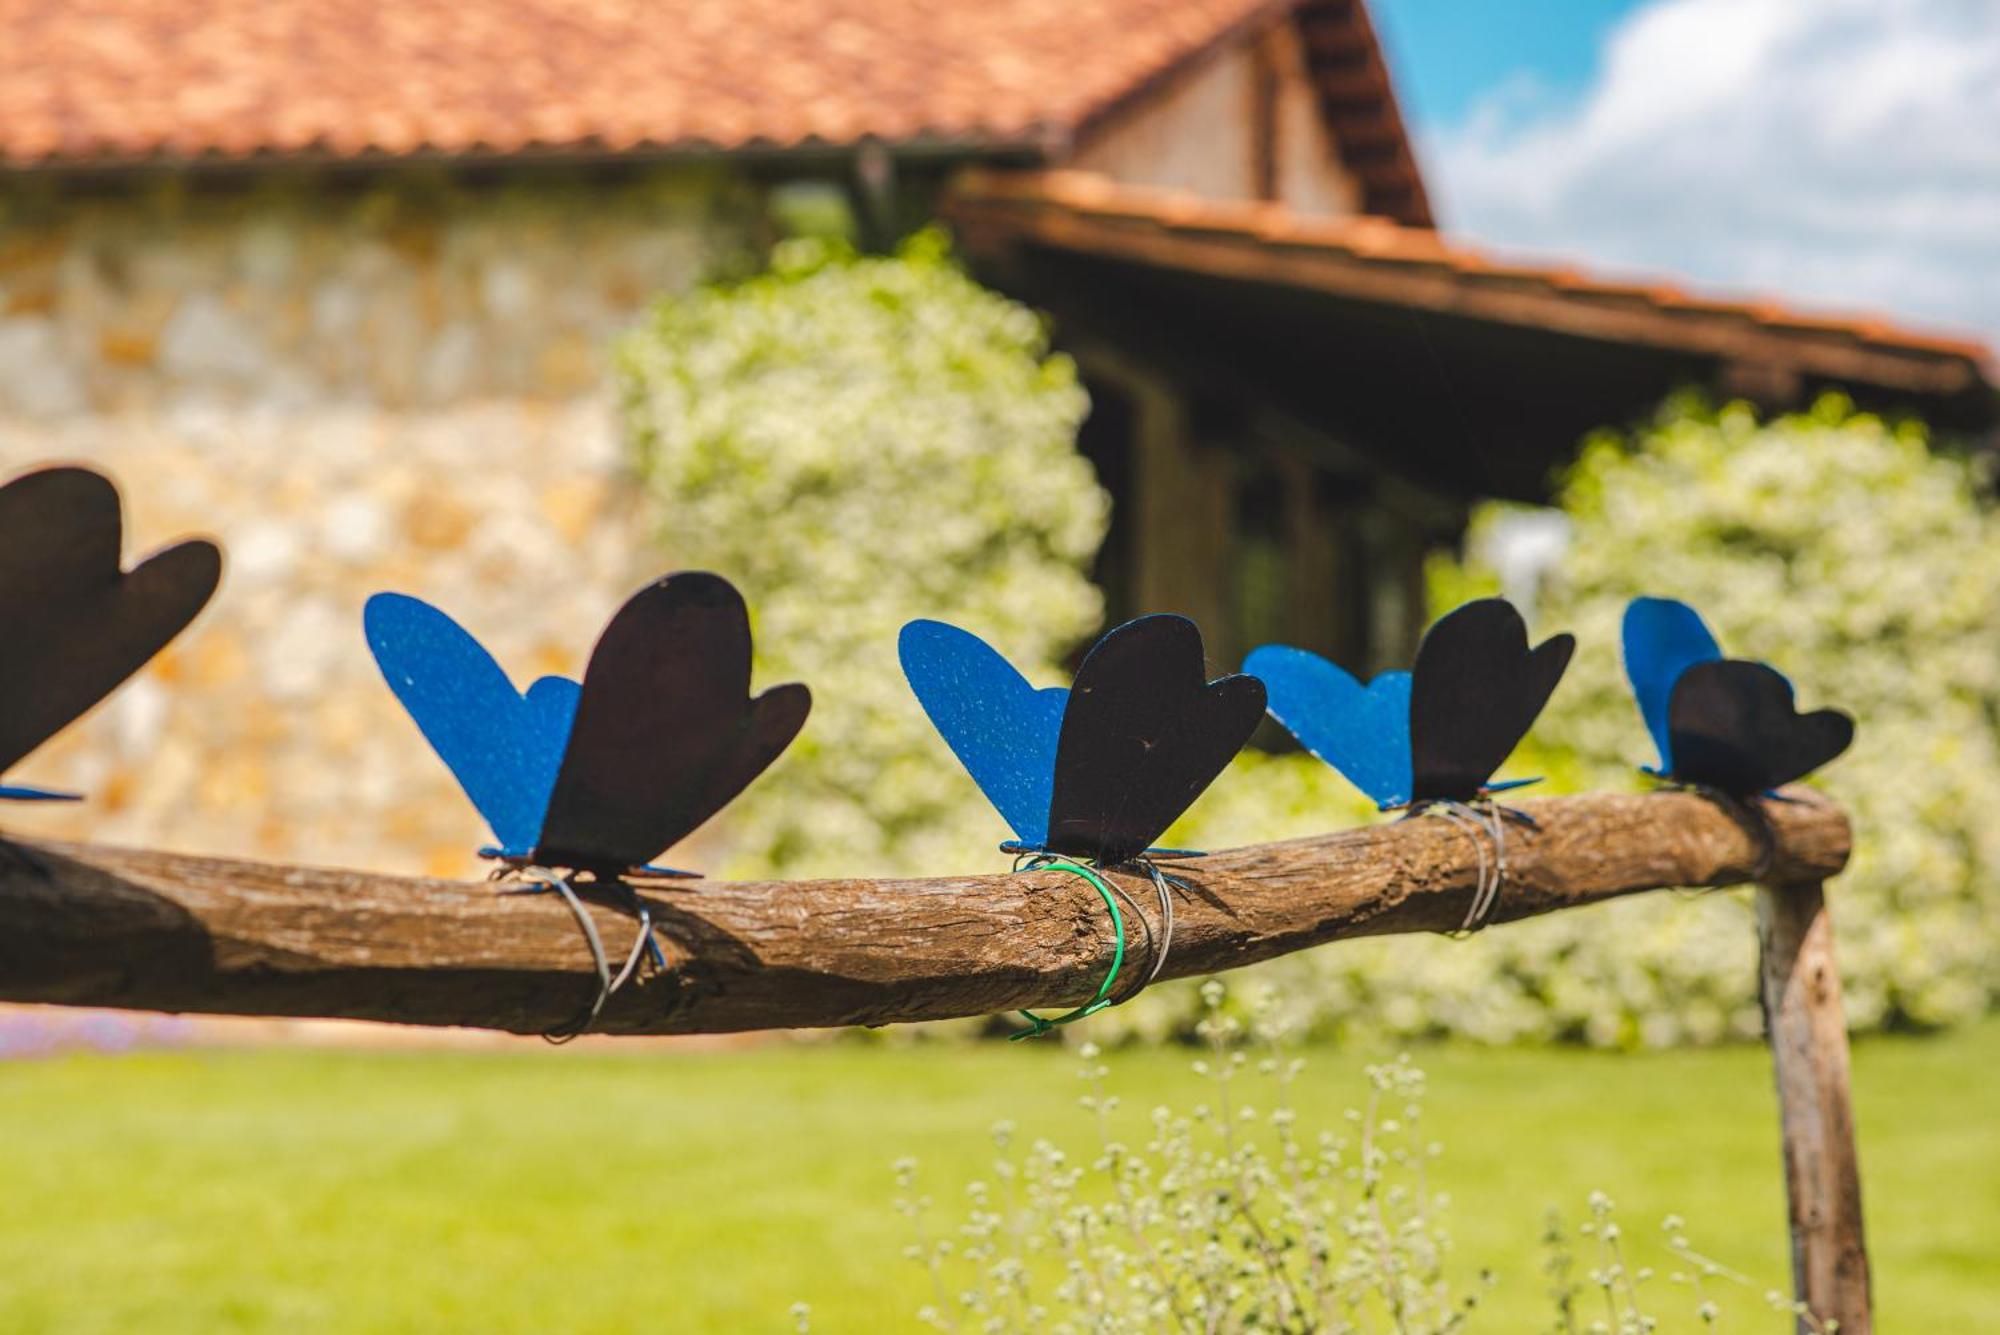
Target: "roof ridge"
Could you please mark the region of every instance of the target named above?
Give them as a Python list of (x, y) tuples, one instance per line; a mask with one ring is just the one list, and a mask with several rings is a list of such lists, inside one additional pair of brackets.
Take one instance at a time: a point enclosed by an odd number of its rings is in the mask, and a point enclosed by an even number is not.
[[(0, 0), (0, 167), (109, 170), (156, 163), (203, 165), (286, 159), (369, 161), (411, 156), (476, 159), (730, 151), (815, 151), (873, 141), (981, 155), (1057, 156), (1081, 128), (1262, 24), (1302, 15), (1307, 23), (1367, 29), (1363, 0), (942, 0), (913, 21), (905, 0), (676, 0), (665, 20), (648, 0), (404, 0), (389, 9), (372, 0), (120, 0), (115, 6), (60, 0)], [(1333, 136), (1363, 180), (1388, 181), (1408, 142), (1350, 144)], [(1384, 69), (1380, 90), (1359, 89), (1357, 102), (1321, 101), (1329, 118), (1367, 111), (1402, 134)]]

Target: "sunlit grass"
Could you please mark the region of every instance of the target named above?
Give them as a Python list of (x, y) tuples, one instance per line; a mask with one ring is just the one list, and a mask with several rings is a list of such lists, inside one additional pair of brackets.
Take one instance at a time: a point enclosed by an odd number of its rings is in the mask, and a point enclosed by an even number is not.
[[(1052, 1045), (894, 1048), (839, 1046), (713, 1052), (599, 1049), (432, 1053), (263, 1049), (68, 1057), (0, 1066), (0, 1331), (784, 1331), (794, 1299), (811, 1303), (817, 1331), (901, 1330), (926, 1296), (922, 1273), (904, 1259), (888, 1164), (911, 1153), (941, 1206), (987, 1165), (987, 1126), (1001, 1118), (1089, 1149), (1071, 1057)], [(1679, 1212), (1701, 1249), (1776, 1285), (1787, 1278), (1775, 1115), (1766, 1058), (1754, 1048), (1641, 1056), (1442, 1048), (1416, 1054), (1431, 1076), (1429, 1130), (1448, 1147), (1435, 1183), (1451, 1192), (1457, 1266), (1499, 1272), (1480, 1329), (1530, 1331), (1545, 1317), (1536, 1241), (1547, 1204), (1579, 1214), (1590, 1189), (1611, 1193), (1642, 1260), (1665, 1261), (1650, 1236), (1659, 1217)], [(1857, 1050), (1857, 1090), (1882, 1328), (1975, 1330), (1989, 1319), (2000, 1208), (2000, 1023), (1937, 1039), (1870, 1041)], [(1159, 1101), (1185, 1106), (1204, 1096), (1182, 1050), (1113, 1053), (1113, 1084), (1134, 1120)], [(1334, 1117), (1360, 1094), (1360, 1054), (1314, 1049), (1298, 1092), (1307, 1124)], [(1731, 1329), (1773, 1329), (1755, 1294), (1742, 1295)]]

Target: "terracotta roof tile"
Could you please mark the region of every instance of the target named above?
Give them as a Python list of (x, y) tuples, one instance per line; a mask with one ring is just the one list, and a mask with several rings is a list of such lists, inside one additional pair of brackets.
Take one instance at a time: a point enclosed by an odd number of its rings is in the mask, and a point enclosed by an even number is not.
[(1291, 8), (1273, 0), (705, 0), (0, 0), (0, 163), (19, 165), (285, 154), (509, 153), (529, 149), (738, 148), (881, 140), (1032, 146), (1062, 135), (1243, 25)]
[[(1391, 302), (1581, 332), (1697, 352), (1732, 348), (1791, 362), (1814, 373), (1935, 394), (2000, 385), (2000, 366), (1989, 347), (1974, 338), (1908, 328), (1880, 315), (1803, 312), (1770, 298), (1738, 299), (1694, 294), (1670, 283), (1611, 278), (1564, 265), (1501, 260), (1474, 246), (1378, 217), (1299, 217), (1276, 205), (1245, 206), (1117, 183), (1082, 172), (979, 169), (960, 177), (948, 211), (979, 244), (1025, 242), (1263, 281), (1280, 281)], [(1760, 340), (1754, 349), (1743, 349), (1732, 329), (1746, 329)], [(1625, 310), (1634, 318), (1606, 325), (1600, 313)], [(1530, 312), (1508, 297), (1541, 297)]]

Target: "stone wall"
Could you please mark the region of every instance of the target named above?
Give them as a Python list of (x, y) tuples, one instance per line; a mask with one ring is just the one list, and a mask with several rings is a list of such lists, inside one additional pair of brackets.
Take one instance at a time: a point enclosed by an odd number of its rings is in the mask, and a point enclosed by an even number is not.
[(129, 554), (195, 531), (219, 537), (229, 556), (221, 591), (196, 626), (122, 693), (15, 769), (19, 779), (87, 791), (86, 805), (0, 811), (7, 829), (185, 849), (441, 873), (469, 871), (484, 830), (376, 675), (360, 632), (361, 603), (375, 589), (408, 590), (441, 604), (483, 639), (517, 678), (578, 669), (602, 620), (625, 593), (669, 564), (624, 480), (606, 385), (607, 343), (656, 295), (743, 259), (751, 237), (747, 193), (721, 174), (665, 169), (608, 180), (514, 175), (477, 186), (420, 173), (362, 181), (295, 177), (198, 188), (175, 178), (98, 191), (20, 179), (0, 185), (0, 472), (54, 460), (84, 460), (107, 468), (126, 492)]

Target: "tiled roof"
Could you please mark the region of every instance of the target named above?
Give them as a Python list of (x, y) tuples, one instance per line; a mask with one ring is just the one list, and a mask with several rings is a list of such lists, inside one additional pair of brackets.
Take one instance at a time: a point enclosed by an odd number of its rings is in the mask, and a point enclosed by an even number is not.
[(1623, 281), (1564, 266), (1504, 260), (1426, 228), (1402, 226), (1381, 217), (1307, 218), (1274, 204), (1234, 203), (1127, 185), (1084, 172), (981, 169), (960, 178), (947, 211), (975, 251), (1025, 243), (1229, 279), (1324, 291), (1338, 296), (1793, 369), (1803, 374), (1928, 395), (1992, 392), (2000, 377), (1992, 348), (1970, 337), (1918, 330), (1876, 315), (1805, 312), (1774, 301), (1706, 297), (1671, 283)]
[(1293, 9), (1275, 0), (550, 0), (0, 0), (0, 165), (97, 164), (257, 156), (489, 155), (850, 144), (863, 139), (1043, 149), (1233, 33)]

